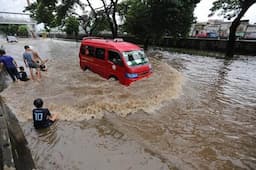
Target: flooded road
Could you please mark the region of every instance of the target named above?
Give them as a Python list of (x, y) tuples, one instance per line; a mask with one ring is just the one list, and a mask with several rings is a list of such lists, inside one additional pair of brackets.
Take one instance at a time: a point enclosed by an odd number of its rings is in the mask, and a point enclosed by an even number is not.
[[(136, 82), (129, 87), (122, 86), (117, 82), (106, 80), (89, 71), (84, 72), (79, 69), (78, 56), (79, 43), (53, 40), (22, 40), (17, 44), (4, 44), (8, 54), (13, 55), (20, 65), (24, 65), (21, 56), (25, 44), (31, 45), (40, 53), (43, 58), (49, 58), (48, 71), (44, 72), (41, 82), (33, 81), (11, 84), (0, 94), (20, 120), (36, 163), (39, 169), (126, 169), (164, 170), (169, 169), (256, 169), (256, 61), (256, 57), (240, 57), (236, 60), (228, 61), (213, 58), (173, 53), (165, 51), (149, 51), (149, 58), (155, 73), (148, 79)], [(53, 112), (59, 112), (61, 120), (49, 129), (42, 131), (35, 131), (31, 122), (32, 101), (37, 97), (42, 97), (45, 101), (45, 105)], [(95, 117), (99, 119), (90, 119)]]

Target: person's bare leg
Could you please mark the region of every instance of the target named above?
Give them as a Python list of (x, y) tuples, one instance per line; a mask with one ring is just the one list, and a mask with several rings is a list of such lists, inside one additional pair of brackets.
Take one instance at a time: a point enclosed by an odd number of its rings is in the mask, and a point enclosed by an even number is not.
[(35, 79), (33, 73), (33, 69), (31, 68), (29, 68), (30, 73), (32, 81), (33, 80)]
[(38, 68), (36, 69), (38, 80), (40, 80), (41, 79), (41, 75), (40, 68)]

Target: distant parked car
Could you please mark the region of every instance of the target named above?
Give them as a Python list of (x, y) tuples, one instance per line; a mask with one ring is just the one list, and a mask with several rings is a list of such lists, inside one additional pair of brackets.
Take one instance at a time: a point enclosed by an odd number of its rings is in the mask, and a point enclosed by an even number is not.
[(256, 32), (249, 32), (245, 33), (245, 34), (243, 38), (243, 39), (247, 39), (250, 40), (248, 39), (255, 40), (256, 40)]
[(207, 33), (199, 33), (195, 35), (195, 37), (200, 38), (207, 38)]
[(6, 39), (8, 43), (14, 42), (18, 42), (17, 38), (14, 36), (7, 36)]
[(208, 32), (207, 35), (208, 38), (218, 38), (218, 34), (214, 32)]

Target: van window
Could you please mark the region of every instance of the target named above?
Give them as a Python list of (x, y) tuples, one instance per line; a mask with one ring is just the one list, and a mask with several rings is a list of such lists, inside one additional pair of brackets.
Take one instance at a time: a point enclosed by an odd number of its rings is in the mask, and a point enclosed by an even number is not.
[(91, 46), (87, 46), (88, 52), (89, 52), (89, 56), (95, 56), (94, 52), (95, 50), (95, 48)]
[(128, 66), (132, 66), (143, 65), (149, 62), (149, 61), (147, 57), (144, 52), (145, 51), (139, 50), (135, 50), (133, 51), (129, 51), (123, 52), (123, 55)]
[(105, 49), (100, 48), (96, 48), (95, 57), (99, 59), (104, 59), (105, 57)]
[(87, 46), (82, 45), (80, 49), (80, 53), (83, 55), (87, 54), (86, 53), (86, 50)]
[(112, 62), (117, 65), (122, 66), (123, 66), (123, 63), (119, 54), (119, 53), (112, 51), (108, 51), (108, 60)]

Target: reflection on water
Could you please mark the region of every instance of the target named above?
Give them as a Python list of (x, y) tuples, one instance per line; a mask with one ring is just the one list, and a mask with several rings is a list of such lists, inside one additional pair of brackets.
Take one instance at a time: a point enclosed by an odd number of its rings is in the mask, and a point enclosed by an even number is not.
[(155, 169), (168, 170), (168, 166), (158, 158), (153, 156), (147, 152), (135, 142), (127, 137), (121, 132), (113, 128), (113, 125), (111, 124), (103, 118), (102, 120), (97, 120), (89, 122), (84, 121), (82, 122), (71, 122), (59, 121), (55, 127), (39, 132), (35, 131), (30, 123), (23, 123), (23, 127), (28, 140), (32, 149), (32, 153), (38, 166), (37, 169), (64, 169), (62, 170), (71, 169), (121, 169), (138, 169), (142, 170)]
[[(79, 69), (77, 53), (79, 45), (74, 43), (48, 40), (43, 42), (41, 40), (32, 42), (34, 47), (41, 45), (40, 52), (50, 58), (48, 73), (44, 73), (42, 82), (29, 82), (17, 84), (12, 84), (2, 94), (20, 119), (24, 121), (23, 126), (38, 167), (42, 169), (121, 169), (145, 169), (149, 170), (162, 169), (256, 169), (256, 75), (256, 57), (242, 57), (235, 60), (227, 60), (173, 53), (164, 51), (150, 51), (150, 60), (153, 64), (154, 73), (152, 77), (138, 82), (127, 88), (116, 82), (107, 81), (88, 71), (83, 72)], [(44, 98), (46, 106), (54, 112), (60, 112), (62, 120), (46, 131), (35, 131), (31, 123), (26, 121), (30, 119), (33, 99), (40, 96)], [(92, 115), (103, 119), (77, 122), (73, 120), (80, 120), (89, 119)], [(18, 50), (14, 50), (13, 54), (19, 54)]]

